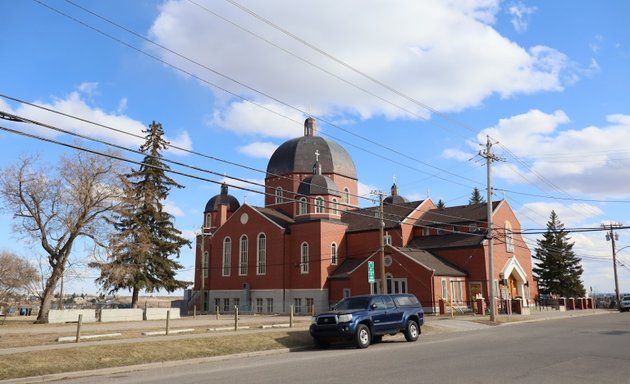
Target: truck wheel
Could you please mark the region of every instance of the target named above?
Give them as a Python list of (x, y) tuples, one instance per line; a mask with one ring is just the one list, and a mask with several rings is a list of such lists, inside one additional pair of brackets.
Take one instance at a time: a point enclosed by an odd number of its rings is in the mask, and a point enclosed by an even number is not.
[(371, 336), (369, 328), (365, 325), (364, 324), (360, 324), (357, 328), (355, 336), (355, 343), (357, 348), (366, 348), (370, 345)]
[(420, 332), (419, 327), (417, 322), (413, 320), (409, 320), (407, 323), (406, 328), (404, 334), (406, 340), (410, 342), (415, 341), (418, 339)]

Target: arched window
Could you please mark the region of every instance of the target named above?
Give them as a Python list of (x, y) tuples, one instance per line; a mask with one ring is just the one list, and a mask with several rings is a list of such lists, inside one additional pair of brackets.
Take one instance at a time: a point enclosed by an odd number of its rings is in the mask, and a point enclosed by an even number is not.
[(239, 271), (239, 275), (243, 276), (247, 275), (248, 267), (248, 240), (247, 236), (243, 235), (240, 239), (240, 244)]
[(299, 203), (298, 214), (300, 215), (304, 215), (308, 213), (308, 205), (306, 197), (302, 197), (299, 199)]
[(339, 206), (337, 198), (333, 198), (332, 201), (332, 214), (335, 215), (339, 215)]
[(266, 235), (261, 233), (258, 237), (257, 262), (257, 275), (266, 275)]
[(231, 266), (231, 240), (228, 236), (224, 240), (223, 245), (223, 249), (222, 272), (222, 276), (230, 276)]
[(346, 205), (345, 209), (347, 210), (348, 206), (350, 203), (350, 195), (348, 187), (344, 188), (343, 199), (344, 204)]
[(315, 213), (325, 213), (324, 200), (321, 196), (317, 196), (315, 200)]
[(331, 245), (331, 264), (333, 265), (337, 265), (338, 262), (337, 247), (336, 243), (333, 242)]
[(301, 258), (300, 262), (301, 274), (305, 274), (309, 273), (309, 248), (308, 243), (304, 242), (301, 245)]
[(282, 187), (277, 187), (275, 191), (275, 203), (278, 204), (283, 202), (283, 191)]
[(510, 222), (506, 222), (505, 225), (505, 237), (506, 251), (509, 252), (514, 252), (513, 237), (513, 233)]
[(206, 216), (205, 223), (205, 227), (207, 228), (211, 227), (212, 223), (212, 218), (211, 213), (207, 213)]

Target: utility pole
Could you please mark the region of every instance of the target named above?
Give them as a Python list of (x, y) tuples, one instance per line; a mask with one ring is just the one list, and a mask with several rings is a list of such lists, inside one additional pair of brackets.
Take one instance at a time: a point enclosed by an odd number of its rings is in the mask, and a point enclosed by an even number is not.
[(385, 225), (384, 220), (383, 197), (383, 192), (373, 190), (370, 194), (378, 194), (379, 198), (379, 204), (378, 219), (380, 220), (379, 224), (380, 244), (380, 267), (381, 287), (380, 291), (384, 294), (388, 294), (387, 289), (385, 273), (384, 235), (384, 227)]
[(489, 291), (490, 321), (492, 322), (496, 321), (495, 293), (494, 286), (494, 263), (493, 246), (492, 199), (492, 162), (499, 160), (492, 152), (492, 144), (488, 135), (487, 137), (486, 149), (479, 152), (480, 156), (486, 159), (487, 171), (487, 231), (486, 238), (488, 241), (488, 269)]
[(614, 275), (615, 291), (616, 305), (619, 310), (620, 307), (620, 294), (619, 289), (617, 269), (616, 262), (616, 248), (615, 241), (618, 240), (618, 234), (613, 232), (615, 228), (620, 228), (622, 225), (618, 223), (611, 223), (607, 225), (602, 223), (602, 228), (610, 230), (606, 235), (606, 240), (611, 241), (612, 249), (612, 254)]

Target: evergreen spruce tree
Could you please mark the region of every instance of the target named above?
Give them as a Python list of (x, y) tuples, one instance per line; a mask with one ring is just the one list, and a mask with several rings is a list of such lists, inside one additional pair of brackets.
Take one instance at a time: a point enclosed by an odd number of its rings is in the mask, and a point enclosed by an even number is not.
[(483, 203), (485, 203), (485, 201), (477, 187), (474, 187), (471, 196), (469, 200), (469, 205)]
[(445, 208), (445, 204), (444, 203), (440, 198), (436, 206), (437, 209), (443, 209)]
[(570, 242), (568, 235), (554, 210), (552, 211), (547, 226), (547, 230), (542, 239), (537, 241), (537, 246), (535, 253), (532, 257), (536, 260), (535, 266), (532, 270), (534, 275), (538, 278), (539, 289), (541, 293), (552, 294), (557, 294), (561, 297), (583, 297), (585, 293), (585, 289), (582, 283), (581, 278), (583, 271), (581, 264), (581, 259), (574, 254), (573, 249), (574, 242)]
[(101, 269), (101, 275), (96, 281), (111, 293), (128, 288), (132, 293), (132, 307), (137, 307), (140, 289), (151, 293), (163, 289), (170, 292), (189, 286), (191, 282), (176, 280), (175, 275), (177, 270), (183, 267), (171, 256), (179, 257), (179, 252), (182, 246), (186, 245), (190, 247), (190, 242), (181, 236), (181, 232), (173, 226), (172, 216), (163, 210), (163, 203), (167, 197), (171, 188), (184, 188), (165, 174), (168, 167), (162, 160), (161, 152), (167, 148), (168, 143), (163, 138), (164, 132), (161, 124), (154, 122), (144, 132), (147, 140), (139, 149), (145, 155), (143, 163), (138, 170), (133, 171), (122, 179), (123, 199), (115, 211), (113, 224), (116, 231), (110, 239), (110, 254), (106, 263), (94, 263), (90, 265)]

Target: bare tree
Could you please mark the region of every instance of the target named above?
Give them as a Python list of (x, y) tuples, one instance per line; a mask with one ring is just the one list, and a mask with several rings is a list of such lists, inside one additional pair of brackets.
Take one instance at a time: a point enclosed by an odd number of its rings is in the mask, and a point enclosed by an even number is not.
[(35, 292), (39, 281), (38, 270), (25, 259), (12, 252), (4, 250), (0, 252), (0, 301), (6, 301), (24, 294), (30, 294)]
[(116, 182), (118, 174), (116, 162), (110, 158), (81, 152), (77, 152), (69, 157), (61, 157), (56, 167), (37, 167), (39, 161), (33, 157), (22, 157), (18, 164), (4, 168), (0, 174), (0, 196), (5, 202), (3, 209), (14, 216), (13, 231), (27, 239), (40, 244), (47, 258), (51, 273), (46, 279), (41, 300), (41, 306), (37, 322), (46, 322), (56, 286), (62, 278), (76, 238), (87, 237), (100, 244), (100, 238), (108, 233), (108, 227), (102, 218), (109, 214), (115, 203), (117, 193)]

